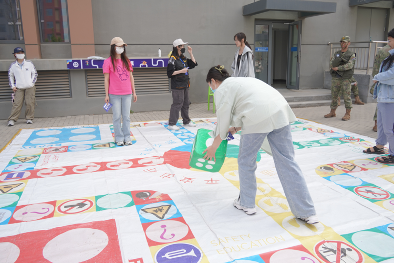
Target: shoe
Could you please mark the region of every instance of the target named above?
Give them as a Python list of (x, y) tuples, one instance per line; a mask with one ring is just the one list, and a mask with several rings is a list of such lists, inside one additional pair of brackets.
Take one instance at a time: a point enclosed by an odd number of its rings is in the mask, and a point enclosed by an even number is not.
[(330, 113), (324, 116), (326, 118), (336, 117), (336, 107), (335, 109), (331, 109)]
[(360, 105), (364, 105), (364, 102), (361, 101), (359, 96), (355, 96), (355, 104)]
[(129, 146), (133, 144), (131, 141), (127, 141), (123, 144), (126, 146)]
[(179, 130), (180, 128), (178, 126), (174, 125), (171, 126), (170, 124), (167, 128), (170, 130)]
[(315, 216), (311, 216), (306, 218), (297, 218), (307, 223), (308, 224), (315, 224), (319, 223), (319, 222), (318, 218), (314, 215)]
[(346, 109), (346, 113), (342, 119), (343, 121), (347, 121), (350, 120), (350, 115), (351, 109)]
[(242, 210), (248, 215), (252, 215), (256, 214), (256, 210), (255, 206), (254, 208), (246, 208), (241, 205), (239, 199), (240, 201), (240, 197), (239, 196), (236, 200), (235, 198), (234, 204), (233, 202), (234, 207), (240, 210)]
[(29, 119), (29, 120), (26, 121), (27, 124), (33, 124), (33, 121)]
[(8, 122), (8, 126), (14, 126), (14, 121), (13, 120), (9, 120)]
[(185, 126), (188, 127), (196, 127), (196, 124), (195, 124), (191, 122), (187, 124), (184, 124), (184, 128)]
[(116, 142), (116, 145), (119, 146), (124, 146), (124, 142), (120, 141), (121, 142)]

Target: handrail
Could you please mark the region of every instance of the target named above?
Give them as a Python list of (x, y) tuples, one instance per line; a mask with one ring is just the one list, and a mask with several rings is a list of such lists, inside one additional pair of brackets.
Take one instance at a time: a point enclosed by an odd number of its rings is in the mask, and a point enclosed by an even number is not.
[[(351, 46), (348, 48), (357, 54), (357, 58), (361, 58), (363, 60), (359, 61), (358, 66), (356, 65), (360, 69), (365, 69), (366, 66), (366, 74), (368, 74), (369, 68), (369, 64), (374, 62), (369, 60), (371, 60), (372, 47), (374, 44), (374, 54), (373, 58), (375, 58), (377, 51), (377, 50), (382, 47), (378, 47), (379, 44), (384, 44), (389, 43), (386, 41), (362, 41), (358, 42), (351, 42), (351, 44), (369, 44), (368, 47), (355, 47)], [(330, 45), (330, 58), (331, 58), (335, 50), (334, 44), (335, 45), (336, 44), (340, 45), (340, 42), (328, 42), (328, 45)]]

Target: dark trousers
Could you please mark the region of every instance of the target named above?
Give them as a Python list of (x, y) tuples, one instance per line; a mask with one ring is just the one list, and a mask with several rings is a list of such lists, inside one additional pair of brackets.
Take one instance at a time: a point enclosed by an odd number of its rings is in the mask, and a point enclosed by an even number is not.
[(191, 121), (189, 117), (189, 107), (190, 103), (189, 98), (189, 88), (185, 88), (187, 89), (178, 90), (176, 89), (172, 89), (172, 93), (173, 103), (170, 110), (169, 125), (174, 126), (172, 125), (176, 125), (179, 117), (179, 112), (181, 109), (181, 116), (183, 120), (183, 124), (187, 124)]

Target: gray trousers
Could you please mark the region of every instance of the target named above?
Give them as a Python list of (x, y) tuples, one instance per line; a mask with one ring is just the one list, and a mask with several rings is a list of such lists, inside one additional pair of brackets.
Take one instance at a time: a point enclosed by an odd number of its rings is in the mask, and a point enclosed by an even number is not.
[(257, 167), (256, 158), (259, 150), (265, 138), (267, 137), (272, 150), (273, 157), (276, 169), (286, 197), (292, 212), (296, 217), (305, 218), (316, 215), (315, 208), (302, 172), (298, 165), (294, 159), (294, 147), (292, 141), (290, 126), (288, 125), (282, 128), (274, 130), (269, 133), (264, 133), (246, 134), (241, 136), (238, 160), (238, 167), (240, 183), (240, 204), (244, 207), (251, 208), (255, 208), (255, 201), (257, 186), (255, 172)]
[(394, 103), (378, 103), (377, 106), (378, 110), (377, 121), (377, 135), (376, 144), (385, 146), (389, 142), (389, 154), (394, 156)]
[(188, 88), (180, 90), (172, 89), (172, 93), (173, 103), (171, 106), (170, 112), (169, 123), (170, 126), (176, 125), (179, 117), (179, 113), (181, 109), (181, 116), (183, 120), (183, 124), (189, 124), (190, 120), (189, 115), (189, 107), (190, 103), (189, 98), (189, 88)]

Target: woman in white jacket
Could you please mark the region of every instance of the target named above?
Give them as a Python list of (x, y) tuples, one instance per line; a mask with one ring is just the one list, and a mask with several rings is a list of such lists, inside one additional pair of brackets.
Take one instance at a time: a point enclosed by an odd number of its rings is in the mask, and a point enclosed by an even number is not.
[(250, 46), (246, 39), (246, 35), (244, 33), (240, 32), (234, 36), (234, 40), (236, 45), (239, 49), (235, 52), (234, 60), (231, 67), (233, 71), (232, 77), (255, 77), (255, 75), (253, 63), (253, 54)]
[(309, 224), (314, 224), (318, 223), (314, 206), (302, 172), (294, 158), (294, 148), (289, 124), (297, 120), (293, 112), (284, 97), (275, 89), (269, 85), (255, 78), (240, 77), (236, 78), (230, 77), (222, 65), (210, 68), (206, 80), (215, 94), (214, 97), (216, 106), (217, 124), (211, 136), (215, 139), (213, 144), (204, 151), (206, 159), (215, 159), (216, 150), (220, 144), (227, 136), (229, 131), (233, 134), (242, 129), (238, 159), (238, 167), (240, 182), (240, 194), (233, 204), (237, 209), (243, 210), (246, 214), (251, 215), (256, 213), (255, 202), (257, 187), (255, 172), (257, 167), (256, 160), (259, 149), (262, 148), (273, 156), (276, 169), (292, 213), (298, 218)]

